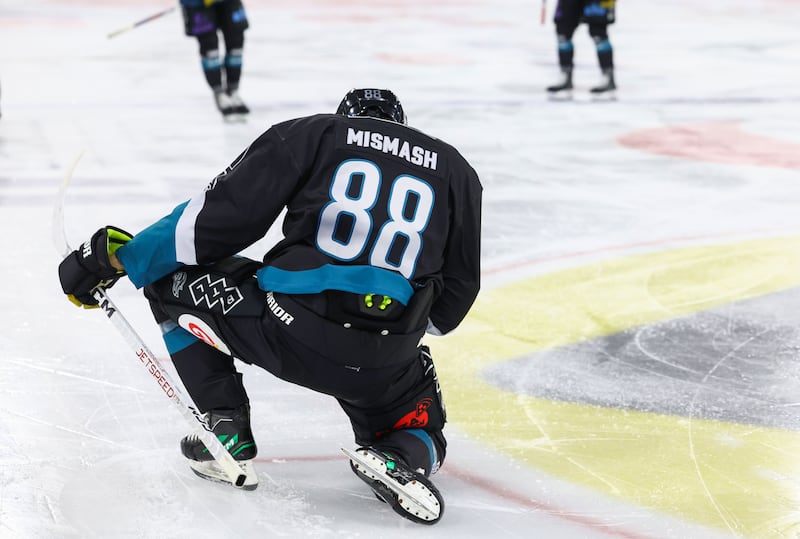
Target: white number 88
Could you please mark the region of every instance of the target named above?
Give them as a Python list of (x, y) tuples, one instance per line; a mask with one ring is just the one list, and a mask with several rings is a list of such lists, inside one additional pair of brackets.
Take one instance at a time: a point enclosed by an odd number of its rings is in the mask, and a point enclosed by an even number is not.
[[(330, 190), (331, 201), (321, 211), (317, 233), (317, 245), (320, 250), (337, 259), (346, 261), (353, 260), (360, 256), (366, 247), (374, 224), (371, 211), (378, 199), (382, 177), (381, 170), (371, 161), (358, 159), (345, 161), (336, 169)], [(370, 253), (369, 260), (370, 265), (394, 270), (409, 278), (413, 275), (417, 260), (423, 248), (422, 234), (427, 226), (433, 209), (434, 191), (428, 183), (411, 175), (400, 175), (392, 181), (387, 209), (389, 220), (382, 224)], [(360, 192), (354, 198), (349, 195), (354, 176), (362, 177)], [(402, 252), (396, 263), (389, 259), (394, 250)], [(342, 229), (346, 226), (342, 216), (349, 216), (352, 220), (348, 230)], [(407, 216), (413, 200), (417, 201), (412, 214)], [(405, 237), (405, 246), (395, 243)]]

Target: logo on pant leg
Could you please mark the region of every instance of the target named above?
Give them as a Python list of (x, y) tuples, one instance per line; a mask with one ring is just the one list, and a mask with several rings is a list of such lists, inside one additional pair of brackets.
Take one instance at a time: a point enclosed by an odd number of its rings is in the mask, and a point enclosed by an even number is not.
[(229, 285), (224, 277), (218, 279), (212, 282), (210, 275), (206, 274), (189, 285), (189, 289), (195, 306), (199, 306), (204, 303), (210, 311), (218, 304), (224, 315), (228, 313), (243, 300), (243, 296), (237, 287), (233, 285)]
[(287, 312), (286, 312), (284, 308), (279, 305), (272, 292), (271, 291), (266, 293), (267, 305), (272, 314), (287, 326), (291, 324), (294, 319), (294, 316)]
[(180, 293), (183, 289), (187, 280), (187, 275), (184, 271), (180, 271), (173, 274), (172, 283), (172, 293), (175, 298), (180, 298)]
[(421, 428), (427, 426), (429, 421), (429, 415), (427, 410), (429, 409), (433, 402), (431, 398), (424, 398), (416, 404), (415, 410), (407, 414), (395, 423), (392, 430), (415, 428)]
[(202, 341), (228, 355), (232, 355), (231, 351), (227, 345), (218, 337), (213, 329), (209, 325), (199, 318), (190, 314), (183, 314), (178, 317), (178, 325), (185, 329)]

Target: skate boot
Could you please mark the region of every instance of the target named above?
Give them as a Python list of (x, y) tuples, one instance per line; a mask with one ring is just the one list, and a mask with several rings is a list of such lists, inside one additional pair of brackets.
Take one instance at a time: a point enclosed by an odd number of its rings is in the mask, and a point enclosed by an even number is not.
[[(208, 427), (237, 462), (246, 476), (246, 480), (242, 488), (246, 490), (254, 490), (258, 484), (258, 479), (252, 464), (253, 459), (257, 456), (257, 447), (250, 426), (250, 412), (249, 405), (244, 405), (234, 410), (226, 409), (211, 410), (207, 413), (205, 419)], [(209, 480), (222, 482), (230, 484), (229, 478), (216, 462), (197, 434), (190, 434), (183, 438), (180, 445), (183, 456), (189, 459), (189, 465), (196, 475)]]
[(228, 94), (235, 114), (244, 115), (249, 114), (250, 110), (245, 104), (239, 95), (237, 90), (229, 90)]
[(600, 84), (590, 89), (591, 94), (596, 97), (614, 97), (616, 87), (614, 77), (613, 69), (607, 69), (602, 72)]
[(225, 92), (221, 90), (214, 92), (214, 97), (216, 105), (218, 109), (226, 119), (232, 115), (236, 114), (236, 106), (229, 95)]
[(444, 501), (438, 490), (426, 476), (411, 469), (401, 460), (388, 453), (382, 453), (370, 448), (359, 448), (355, 452), (343, 448), (342, 451), (349, 457), (352, 471), (361, 479), (370, 486), (378, 499), (390, 505), (396, 513), (416, 523), (431, 525), (439, 521), (444, 511)]
[(568, 99), (572, 97), (573, 84), (572, 81), (572, 68), (562, 68), (560, 80), (555, 84), (547, 87), (546, 90), (551, 98), (560, 99)]

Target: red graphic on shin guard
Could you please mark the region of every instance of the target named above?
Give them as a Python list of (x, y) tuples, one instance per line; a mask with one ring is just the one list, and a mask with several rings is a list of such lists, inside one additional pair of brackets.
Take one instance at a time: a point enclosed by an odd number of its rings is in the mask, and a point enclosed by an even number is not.
[(218, 346), (215, 342), (204, 330), (194, 323), (189, 323), (189, 330), (194, 336), (208, 344), (216, 348)]
[(428, 410), (433, 402), (431, 398), (424, 398), (416, 404), (415, 410), (407, 414), (397, 421), (393, 427), (393, 430), (412, 428), (419, 428), (427, 426), (429, 421)]

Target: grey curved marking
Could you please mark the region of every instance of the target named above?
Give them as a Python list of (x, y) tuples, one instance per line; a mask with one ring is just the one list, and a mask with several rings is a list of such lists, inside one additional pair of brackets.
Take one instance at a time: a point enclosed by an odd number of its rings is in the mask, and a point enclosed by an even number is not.
[(680, 416), (800, 430), (800, 297), (800, 287), (661, 322), (634, 328), (615, 334), (526, 356), (491, 366), (483, 371), (484, 378), (490, 383), (505, 390), (540, 398)]

